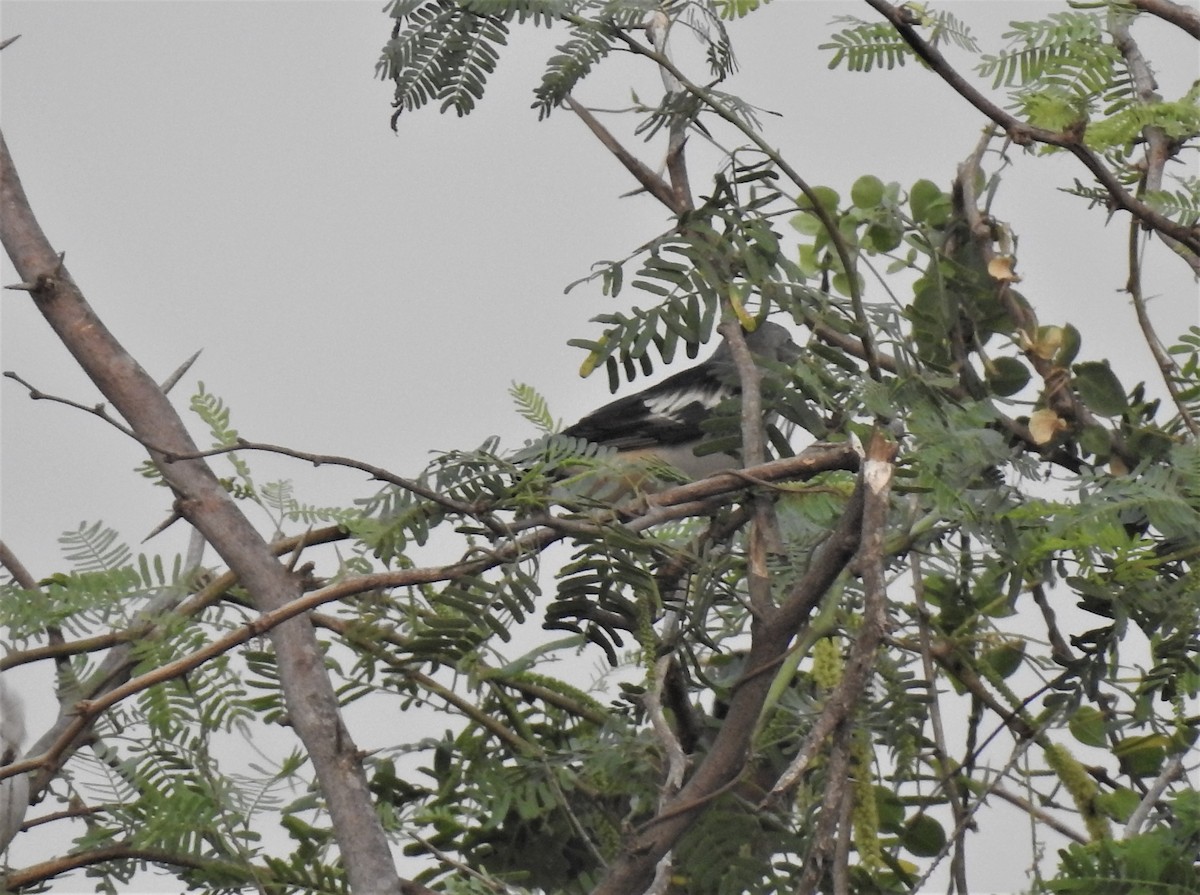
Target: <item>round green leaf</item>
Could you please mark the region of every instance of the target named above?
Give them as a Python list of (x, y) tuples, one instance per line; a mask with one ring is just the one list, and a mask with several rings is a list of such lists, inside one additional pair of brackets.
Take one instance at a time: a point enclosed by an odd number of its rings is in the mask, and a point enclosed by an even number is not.
[(1065, 367), (1074, 361), (1081, 347), (1081, 336), (1078, 330), (1072, 325), (1068, 323), (1062, 327), (1063, 333), (1062, 344), (1059, 350), (1053, 358), (1055, 363)]
[(866, 235), (866, 240), (873, 249), (878, 252), (890, 252), (900, 245), (904, 234), (901, 229), (889, 224), (877, 223), (869, 226)]
[[(832, 275), (831, 282), (833, 289), (842, 295), (849, 296), (851, 293), (850, 280), (843, 272), (837, 272)], [(862, 282), (861, 277), (856, 276), (856, 281), (861, 291)]]
[(1074, 365), (1075, 385), (1082, 399), (1094, 413), (1108, 417), (1121, 415), (1128, 407), (1125, 391), (1106, 361), (1090, 361)]
[(1008, 357), (999, 357), (993, 360), (986, 376), (987, 383), (995, 394), (1001, 397), (1008, 397), (1020, 391), (1028, 383), (1030, 376), (1028, 368), (1019, 359)]
[[(821, 207), (832, 213), (836, 212), (840, 199), (839, 193), (827, 186), (816, 186), (812, 190)], [(812, 202), (807, 195), (802, 195), (797, 202), (797, 207), (801, 210), (811, 210), (814, 206)]]
[(790, 225), (801, 234), (810, 236), (814, 235), (822, 230), (823, 226), (816, 216), (810, 212), (804, 212), (793, 216), (790, 220)]
[(1085, 705), (1078, 708), (1073, 714), (1069, 721), (1069, 730), (1076, 740), (1086, 745), (1102, 748), (1108, 744), (1105, 735), (1106, 726), (1103, 713), (1091, 706)]
[(1111, 437), (1109, 432), (1105, 427), (1098, 425), (1088, 425), (1081, 430), (1078, 441), (1080, 448), (1087, 454), (1094, 455), (1100, 463), (1108, 459), (1111, 450)]
[(913, 217), (917, 222), (930, 223), (936, 226), (939, 222), (930, 220), (931, 212), (938, 206), (949, 207), (949, 198), (936, 183), (926, 179), (922, 179), (913, 184), (909, 192), (909, 203)]
[(814, 245), (802, 244), (798, 248), (798, 265), (805, 276), (814, 277), (822, 271), (822, 265), (817, 251)]
[(879, 178), (873, 175), (864, 175), (855, 181), (851, 189), (851, 199), (854, 205), (860, 208), (871, 209), (879, 207), (882, 202), (885, 191), (885, 185)]
[(901, 837), (902, 846), (911, 853), (919, 857), (931, 857), (938, 854), (946, 843), (946, 834), (941, 824), (933, 818), (927, 815), (917, 815), (907, 823)]

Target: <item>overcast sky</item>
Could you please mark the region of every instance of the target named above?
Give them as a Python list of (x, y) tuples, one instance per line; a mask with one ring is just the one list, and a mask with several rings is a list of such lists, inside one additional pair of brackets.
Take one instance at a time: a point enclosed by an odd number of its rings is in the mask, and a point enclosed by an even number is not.
[[(646, 196), (619, 198), (635, 184), (568, 111), (538, 123), (531, 94), (558, 33), (517, 33), (476, 114), (461, 120), (426, 111), (402, 117), (398, 135), (389, 129), (391, 87), (374, 79), (374, 66), (392, 27), (381, 2), (3, 2), (0, 37), (23, 36), (0, 55), (0, 123), (40, 222), (98, 313), (144, 367), (161, 380), (198, 348), (204, 354), (175, 394), (183, 407), (198, 378), (230, 404), (242, 436), (308, 450), (351, 455), (407, 475), (420, 470), (434, 449), (471, 448), (495, 434), (514, 447), (534, 433), (514, 412), (506, 390), (513, 379), (531, 384), (569, 421), (609, 397), (604, 377), (577, 378), (582, 353), (565, 341), (598, 334), (589, 317), (608, 309), (597, 285), (562, 293), (597, 260), (621, 257), (668, 226), (666, 211)], [(870, 76), (828, 71), (822, 43), (836, 14), (872, 15), (865, 5), (782, 0), (732, 28), (742, 69), (728, 88), (781, 117), (767, 116), (767, 134), (809, 181), (846, 189), (862, 173), (908, 185), (922, 176), (946, 185), (977, 139), (982, 120), (941, 84), (916, 67)], [(131, 473), (145, 454), (98, 419), (29, 398), (7, 379), (0, 388), (0, 534), (39, 578), (56, 570), (58, 533), (83, 521), (105, 520), (135, 544), (169, 513), (169, 496)], [(1155, 375), (1123, 297), (1125, 220), (1086, 212), (1082, 202), (1048, 188), (1086, 175), (1072, 160), (1016, 157), (994, 210), (1019, 233), (1022, 287), (1044, 323), (1073, 322), (1084, 332), (1083, 359), (1109, 358), (1126, 384)], [(23, 295), (6, 291), (0, 305), (1, 362), (43, 390), (91, 404), (99, 397)], [(1156, 322), (1167, 342), (1197, 320), (1196, 290), (1182, 265), (1159, 253), (1146, 278)], [(373, 490), (361, 477), (275, 458), (252, 457), (259, 481), (294, 477), (302, 500), (342, 504)], [(1177, 98), (1196, 75), (1195, 43), (1152, 20), (1138, 32), (1168, 98)], [(645, 98), (662, 91), (657, 72), (618, 56), (577, 94), (587, 105), (627, 106), (631, 85)], [(1038, 4), (966, 2), (949, 7), (979, 28), (991, 51), (1007, 20), (1037, 17)], [(706, 192), (709, 173), (697, 151), (691, 180), (698, 195)], [(180, 550), (182, 533), (169, 533), (146, 549)], [(662, 161), (656, 144), (642, 154), (653, 168)], [(3, 284), (18, 280), (5, 258), (0, 266)], [(996, 878), (997, 889), (1023, 883)]]

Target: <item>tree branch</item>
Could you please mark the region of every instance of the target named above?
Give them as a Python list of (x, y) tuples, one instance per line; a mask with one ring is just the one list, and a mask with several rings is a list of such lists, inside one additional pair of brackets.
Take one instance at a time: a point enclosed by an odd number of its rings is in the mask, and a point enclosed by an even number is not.
[[(666, 56), (654, 49), (645, 46), (623, 30), (617, 29), (614, 33), (631, 51), (656, 63), (662, 71), (674, 78), (683, 89), (703, 102), (716, 114), (743, 134), (793, 182), (810, 203), (812, 212), (824, 227), (846, 274), (862, 352), (872, 379), (881, 379), (872, 333), (862, 300), (861, 287), (856, 276), (850, 251), (829, 211), (821, 204), (819, 196), (807, 182), (759, 133), (726, 108), (710, 91), (694, 83)], [(572, 14), (563, 14), (562, 19), (569, 22), (586, 23), (585, 18)]]
[(568, 93), (563, 102), (575, 113), (600, 141), (644, 188), (676, 215), (681, 215), (687, 210), (666, 182), (623, 147), (620, 143), (585, 107), (578, 103)]
[(1177, 223), (1153, 209), (1127, 191), (1099, 157), (1082, 143), (1081, 134), (1074, 131), (1056, 132), (1032, 126), (1005, 111), (982, 94), (951, 66), (939, 50), (920, 36), (914, 27), (915, 18), (910, 10), (892, 5), (884, 0), (864, 0), (888, 20), (913, 51), (943, 80), (972, 105), (999, 126), (1019, 145), (1036, 142), (1063, 148), (1075, 156), (1095, 177), (1108, 193), (1114, 206), (1129, 212), (1151, 229), (1171, 237), (1195, 254), (1200, 254), (1200, 228), (1190, 228)]
[[(1178, 387), (1180, 371), (1160, 341), (1150, 319), (1141, 283), (1141, 229), (1134, 218), (1130, 222), (1128, 244), (1128, 259), (1129, 273), (1126, 285), (1143, 338), (1160, 372), (1167, 390), (1183, 422), (1193, 436), (1200, 436), (1200, 425), (1193, 417)], [(1138, 104), (1148, 104), (1159, 100), (1153, 75), (1130, 31), (1129, 17), (1118, 12), (1112, 12), (1110, 32), (1131, 74)], [(1146, 143), (1142, 189), (1152, 191), (1160, 189), (1166, 163), (1173, 155), (1172, 141), (1160, 126), (1147, 126), (1141, 130)], [(1200, 272), (1200, 256), (1192, 255), (1193, 270)], [(1168, 236), (1163, 238), (1169, 245), (1178, 249), (1178, 244)]]
[[(1161, 101), (1154, 76), (1131, 32), (1129, 15), (1119, 10), (1110, 10), (1109, 15), (1109, 31), (1128, 68), (1134, 88), (1136, 103), (1146, 105)], [(1178, 152), (1179, 147), (1160, 126), (1149, 125), (1141, 129), (1145, 144), (1143, 171), (1138, 193), (1140, 199), (1147, 191), (1160, 191), (1166, 165)], [(1160, 233), (1164, 242), (1191, 266), (1194, 273), (1200, 276), (1200, 255), (1189, 253), (1172, 237)], [(1138, 219), (1131, 220), (1131, 226), (1138, 230)], [(1157, 351), (1154, 358), (1160, 359)]]
[(817, 551), (808, 570), (794, 586), (779, 609), (766, 618), (755, 618), (751, 626), (751, 644), (743, 673), (733, 688), (726, 716), (707, 755), (678, 794), (660, 807), (657, 815), (632, 833), (623, 843), (619, 856), (592, 895), (625, 895), (646, 890), (654, 878), (656, 865), (713, 799), (731, 785), (745, 769), (752, 733), (770, 688), (772, 675), (768, 673), (782, 661), (795, 632), (851, 559), (859, 546), (865, 489), (860, 482), (830, 536)]
[[(766, 457), (761, 389), (762, 374), (755, 363), (747, 345), (740, 321), (731, 316), (719, 325), (719, 329), (729, 347), (739, 379), (741, 392), (741, 414), (740, 423), (743, 461), (748, 467), (763, 464)], [(757, 494), (752, 497), (754, 516), (749, 538), (747, 561), (747, 580), (749, 601), (753, 612), (761, 615), (770, 611), (772, 605), (769, 574), (767, 566), (767, 552), (782, 553), (781, 539), (774, 512), (774, 503), (767, 494)]]
[(896, 446), (876, 431), (863, 468), (865, 502), (862, 518), (862, 541), (858, 551), (857, 564), (861, 570), (864, 589), (863, 621), (850, 653), (842, 679), (827, 699), (825, 708), (807, 735), (795, 758), (773, 787), (768, 796), (777, 797), (794, 786), (829, 736), (844, 725), (865, 690), (886, 625), (886, 588), (884, 574), (886, 520)]
[[(96, 316), (47, 240), (31, 210), (5, 142), (0, 135), (0, 240), (39, 311), (78, 363), (142, 441), (178, 453), (193, 453), (197, 448), (167, 397)], [(315, 633), (307, 620), (295, 619), (272, 630), (284, 695), (296, 729), (309, 754), (329, 808), (352, 889), (360, 895), (393, 895), (401, 889), (387, 838), (377, 818), (357, 751), (344, 725)], [(197, 528), (238, 575), (261, 609), (270, 611), (286, 605), (298, 595), (302, 583), (273, 558), (263, 538), (226, 493), (207, 464), (198, 460), (167, 464), (160, 453), (150, 451), (168, 483), (179, 497), (177, 510)]]
[(1188, 6), (1167, 0), (1129, 0), (1130, 4), (1138, 9), (1158, 17), (1180, 28), (1200, 41), (1200, 13)]

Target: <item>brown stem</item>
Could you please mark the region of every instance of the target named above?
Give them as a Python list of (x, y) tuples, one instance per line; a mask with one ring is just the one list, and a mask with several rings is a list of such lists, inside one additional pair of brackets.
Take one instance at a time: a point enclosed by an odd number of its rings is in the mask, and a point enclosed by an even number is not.
[(1021, 145), (1036, 142), (1063, 148), (1075, 156), (1094, 176), (1107, 191), (1114, 206), (1129, 212), (1146, 226), (1177, 241), (1195, 254), (1200, 254), (1200, 230), (1176, 223), (1147, 205), (1126, 190), (1112, 171), (1082, 141), (1080, 133), (1072, 130), (1058, 132), (1032, 126), (999, 107), (970, 84), (945, 58), (936, 47), (923, 39), (914, 28), (913, 14), (907, 8), (895, 6), (883, 0), (864, 0), (889, 21), (901, 37), (932, 70), (962, 97), (1005, 131), (1013, 141)]
[(575, 113), (601, 142), (645, 189), (675, 214), (680, 215), (688, 210), (687, 204), (683, 203), (668, 184), (622, 146), (618, 140), (583, 106), (568, 95), (564, 98), (565, 105)]
[(817, 552), (807, 572), (788, 593), (778, 609), (765, 616), (755, 618), (751, 626), (751, 643), (744, 670), (730, 697), (728, 711), (710, 749), (679, 793), (661, 806), (657, 815), (628, 837), (617, 859), (592, 895), (623, 895), (644, 891), (654, 878), (656, 866), (716, 795), (731, 785), (744, 771), (750, 756), (750, 739), (773, 679), (771, 672), (783, 658), (794, 635), (853, 556), (859, 547), (865, 488), (860, 484), (850, 499), (832, 533)]
[(1128, 0), (1133, 7), (1158, 17), (1180, 28), (1200, 41), (1200, 14), (1193, 8), (1167, 0)]

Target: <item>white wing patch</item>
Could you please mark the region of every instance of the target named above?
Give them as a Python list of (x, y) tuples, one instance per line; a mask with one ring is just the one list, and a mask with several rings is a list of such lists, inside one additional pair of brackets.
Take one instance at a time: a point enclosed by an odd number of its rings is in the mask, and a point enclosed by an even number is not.
[(663, 418), (672, 422), (682, 422), (686, 419), (685, 410), (698, 404), (706, 412), (711, 411), (727, 398), (734, 394), (734, 389), (718, 383), (709, 382), (703, 385), (695, 385), (679, 390), (664, 391), (657, 394), (645, 394), (642, 399), (646, 408), (647, 416)]

